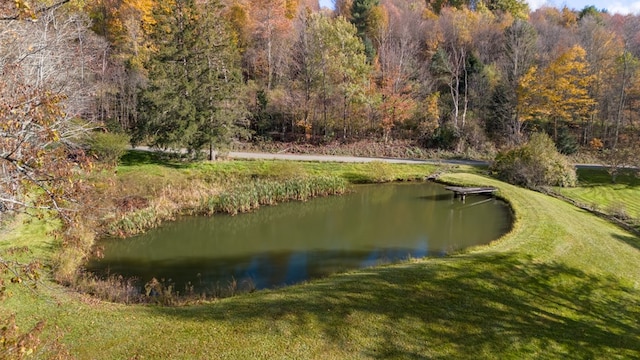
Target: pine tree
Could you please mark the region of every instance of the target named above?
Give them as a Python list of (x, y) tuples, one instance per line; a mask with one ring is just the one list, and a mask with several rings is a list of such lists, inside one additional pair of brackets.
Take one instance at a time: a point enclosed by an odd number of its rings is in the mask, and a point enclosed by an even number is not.
[(149, 83), (142, 93), (142, 126), (139, 130), (139, 135), (147, 137), (151, 144), (163, 148), (187, 148), (191, 154), (198, 154), (204, 147), (209, 147), (209, 158), (214, 159), (214, 147), (224, 146), (243, 131), (238, 122), (244, 116), (238, 95), (242, 93), (242, 83), (238, 63), (238, 58), (228, 26), (222, 19), (222, 7), (219, 1), (211, 1), (204, 5), (198, 5), (195, 0), (177, 0), (173, 6), (158, 6), (155, 12), (156, 24), (151, 34), (152, 46), (155, 50), (147, 66)]
[(374, 46), (371, 35), (376, 24), (375, 23), (374, 9), (380, 5), (378, 0), (354, 0), (352, 4), (351, 13), (351, 21), (356, 27), (358, 36), (360, 37), (365, 47), (365, 52), (370, 63), (375, 56), (376, 52)]

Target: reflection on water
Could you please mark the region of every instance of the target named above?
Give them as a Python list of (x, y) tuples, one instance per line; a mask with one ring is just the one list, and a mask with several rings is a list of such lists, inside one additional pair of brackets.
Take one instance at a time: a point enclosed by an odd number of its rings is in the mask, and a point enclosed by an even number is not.
[(104, 247), (104, 258), (91, 260), (87, 269), (100, 273), (119, 274), (140, 279), (143, 283), (153, 278), (170, 279), (180, 289), (190, 282), (200, 291), (225, 285), (234, 280), (240, 282), (249, 281), (258, 289), (292, 284), (338, 272), (370, 266), (411, 257), (442, 256), (452, 251), (489, 242), (507, 231), (511, 225), (510, 211), (504, 202), (481, 196), (469, 196), (464, 204), (441, 186), (429, 183), (392, 184), (356, 186), (354, 192), (345, 196), (314, 199), (305, 203), (293, 202), (263, 208), (253, 213), (235, 216), (217, 215), (213, 217), (187, 217), (131, 239), (106, 239), (99, 244)]

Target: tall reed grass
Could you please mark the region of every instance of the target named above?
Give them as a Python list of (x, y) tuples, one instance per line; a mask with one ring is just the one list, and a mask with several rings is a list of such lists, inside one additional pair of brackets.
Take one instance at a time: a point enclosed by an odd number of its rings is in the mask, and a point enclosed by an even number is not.
[(344, 194), (347, 189), (347, 180), (334, 176), (316, 176), (314, 177), (301, 177), (281, 180), (269, 179), (247, 179), (245, 183), (230, 185), (224, 190), (207, 189), (202, 186), (193, 186), (189, 188), (173, 189), (169, 187), (151, 201), (148, 207), (129, 212), (125, 212), (105, 225), (105, 235), (110, 236), (126, 237), (137, 234), (159, 225), (164, 221), (171, 220), (180, 215), (212, 215), (216, 213), (225, 213), (233, 215), (254, 210), (263, 205), (273, 205), (290, 200), (305, 201), (314, 197)]
[(282, 181), (258, 179), (249, 183), (234, 186), (218, 195), (210, 198), (203, 202), (202, 207), (205, 214), (224, 213), (234, 215), (238, 213), (251, 211), (258, 208), (262, 205), (274, 205), (278, 203), (292, 200), (305, 201), (313, 197), (344, 194), (347, 189), (347, 182), (343, 178), (322, 176), (318, 177), (289, 179)]

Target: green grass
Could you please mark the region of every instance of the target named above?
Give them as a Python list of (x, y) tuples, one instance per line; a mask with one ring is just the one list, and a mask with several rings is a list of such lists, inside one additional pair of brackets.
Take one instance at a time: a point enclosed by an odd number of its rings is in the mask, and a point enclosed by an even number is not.
[(60, 248), (60, 242), (49, 235), (58, 228), (60, 222), (47, 217), (43, 218), (29, 215), (22, 215), (17, 218), (4, 229), (0, 229), (0, 251), (13, 250), (19, 250), (24, 249), (29, 251), (17, 251), (21, 256), (11, 258), (21, 262), (28, 261), (33, 258), (41, 259), (45, 261), (50, 261), (52, 256)]
[(208, 176), (213, 180), (228, 178), (249, 177), (288, 178), (297, 176), (328, 175), (340, 176), (353, 182), (373, 182), (395, 180), (408, 180), (421, 179), (435, 170), (436, 166), (426, 165), (400, 164), (389, 164), (380, 162), (364, 163), (296, 162), (281, 160), (243, 160), (190, 163), (167, 157), (161, 154), (141, 151), (129, 151), (122, 159), (117, 173), (121, 176), (132, 176), (132, 174), (149, 174), (162, 178), (177, 174), (192, 176)]
[(630, 172), (625, 172), (618, 176), (616, 183), (612, 183), (610, 175), (603, 169), (579, 169), (578, 173), (579, 187), (573, 188), (559, 188), (554, 189), (563, 195), (585, 206), (607, 214), (630, 218), (632, 222), (637, 224), (638, 229), (640, 230), (640, 178), (635, 176)]
[[(1, 303), (0, 314), (17, 312), (19, 321), (25, 329), (39, 319), (46, 318), (50, 327), (59, 326), (65, 334), (64, 342), (75, 356), (82, 359), (116, 359), (131, 358), (154, 359), (364, 359), (384, 358), (485, 359), (614, 359), (640, 358), (640, 239), (599, 218), (559, 200), (474, 174), (458, 173), (445, 175), (442, 179), (453, 183), (494, 186), (512, 205), (517, 217), (512, 232), (492, 244), (447, 258), (415, 260), (406, 263), (365, 269), (286, 288), (259, 292), (187, 307), (129, 306), (102, 302), (82, 296), (50, 283), (35, 295), (23, 287), (12, 287), (13, 296)], [(52, 241), (42, 236), (30, 240), (32, 245)], [(334, 171), (352, 172), (351, 164), (347, 170), (336, 164)], [(307, 169), (323, 165), (305, 163), (297, 165)], [(244, 162), (242, 166), (271, 166), (266, 164)], [(207, 166), (229, 166), (224, 163)]]

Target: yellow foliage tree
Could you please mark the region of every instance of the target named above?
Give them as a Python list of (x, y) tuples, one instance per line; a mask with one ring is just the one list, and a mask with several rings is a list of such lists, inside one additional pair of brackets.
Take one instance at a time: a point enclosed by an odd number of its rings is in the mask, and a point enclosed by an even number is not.
[(155, 0), (99, 0), (88, 5), (88, 11), (94, 23), (94, 30), (111, 41), (115, 46), (117, 55), (126, 61), (134, 68), (141, 68), (146, 55), (148, 34), (151, 27), (155, 22), (153, 15), (153, 10), (157, 3)]
[(558, 132), (558, 125), (560, 121), (575, 122), (590, 116), (594, 111), (596, 102), (588, 92), (594, 76), (589, 74), (585, 51), (580, 45), (576, 45), (564, 52), (540, 72), (536, 67), (532, 67), (522, 79), (519, 85), (518, 90), (521, 101), (518, 105), (523, 121), (534, 119), (548, 120), (553, 122), (554, 140), (557, 140)]

